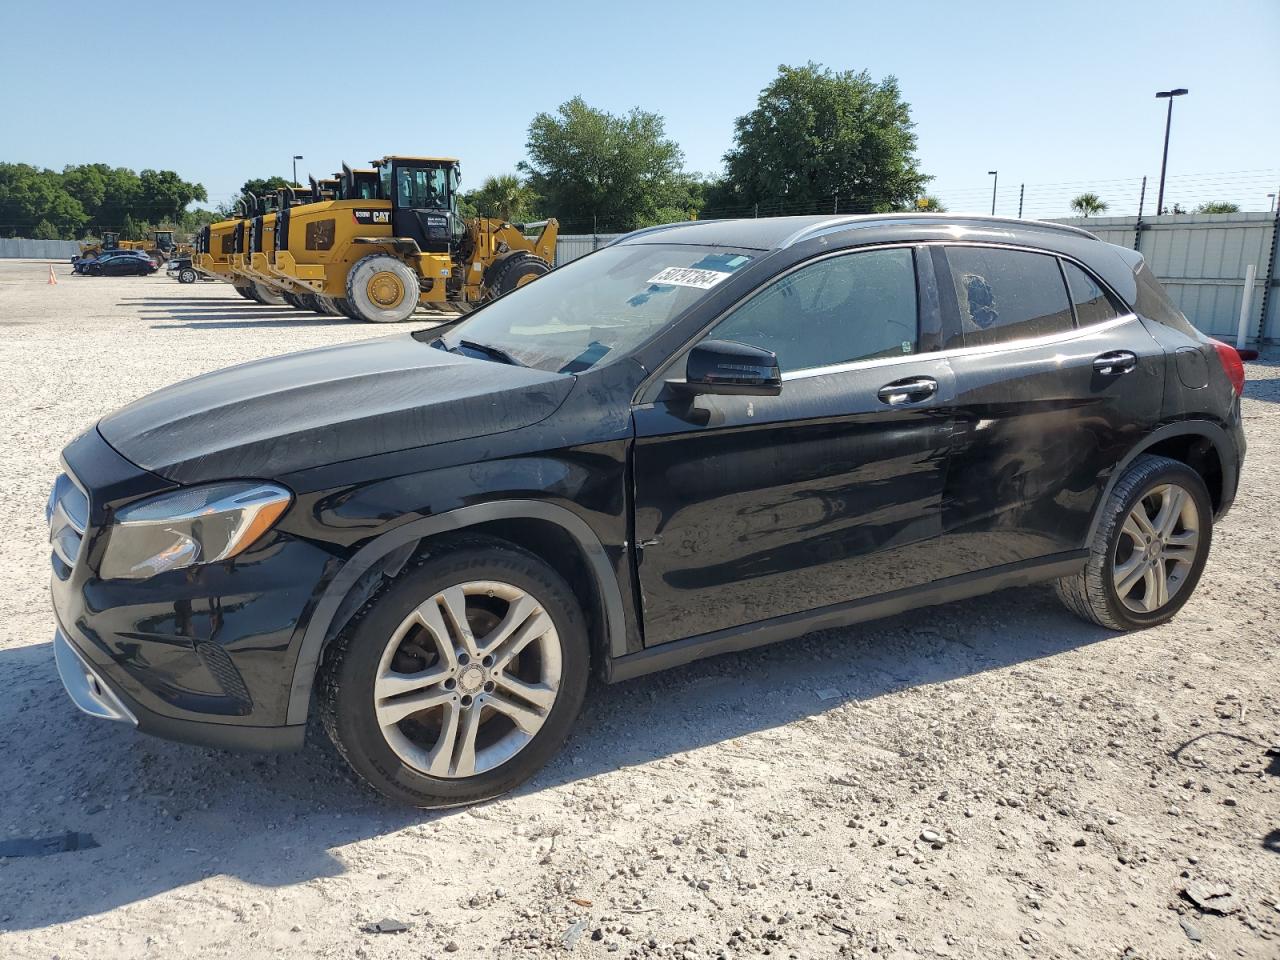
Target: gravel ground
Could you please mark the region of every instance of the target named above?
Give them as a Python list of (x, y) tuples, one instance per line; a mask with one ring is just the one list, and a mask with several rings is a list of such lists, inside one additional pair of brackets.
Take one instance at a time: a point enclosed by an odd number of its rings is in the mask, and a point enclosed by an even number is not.
[[(515, 795), (470, 810), (431, 815), (384, 805), (354, 782), (316, 731), (303, 753), (274, 757), (236, 756), (153, 740), (77, 714), (61, 690), (51, 659), (43, 504), (64, 442), (107, 410), (166, 383), (245, 359), (373, 335), (370, 326), (246, 303), (224, 284), (180, 285), (164, 278), (60, 278), (47, 286), (47, 263), (0, 261), (1, 454), (0, 673), (11, 693), (0, 699), (0, 839), (86, 831), (99, 846), (40, 858), (0, 859), (0, 956), (9, 957), (578, 957), (1280, 957), (1280, 670), (1273, 610), (1280, 574), (1280, 358), (1250, 365), (1245, 410), (1250, 453), (1237, 506), (1220, 528), (1198, 593), (1171, 625), (1125, 637), (1071, 619), (1045, 588), (1018, 590), (821, 635), (591, 692), (576, 733), (556, 762)], [(365, 930), (387, 917), (409, 927), (398, 934)]]

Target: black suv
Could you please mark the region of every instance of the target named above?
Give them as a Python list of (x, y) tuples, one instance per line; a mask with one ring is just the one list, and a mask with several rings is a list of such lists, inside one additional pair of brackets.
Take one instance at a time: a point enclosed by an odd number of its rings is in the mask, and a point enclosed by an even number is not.
[(1231, 505), (1245, 448), (1239, 409), (1244, 370), (1235, 351), (1199, 334), (1171, 304), (1139, 255), (1067, 226), (980, 218), (908, 215), (689, 223), (641, 230), (445, 326), (257, 361), (176, 384), (115, 412), (69, 445), (50, 501), (56, 662), (79, 707), (157, 735), (223, 747), (298, 748), (314, 705), (339, 749), (365, 780), (390, 797), (425, 806), (475, 801), (512, 788), (552, 756), (579, 712), (591, 667), (613, 682), (704, 657), (1016, 585), (1053, 580), (1068, 608), (1096, 624), (1123, 631), (1165, 622), (1189, 599), (1207, 558), (1213, 524)]

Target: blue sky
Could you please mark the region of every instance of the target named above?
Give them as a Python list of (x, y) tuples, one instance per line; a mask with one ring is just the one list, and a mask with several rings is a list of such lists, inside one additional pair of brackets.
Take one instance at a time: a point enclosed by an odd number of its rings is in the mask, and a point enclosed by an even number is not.
[[(1167, 203), (1226, 199), (1263, 211), (1280, 182), (1280, 126), (1274, 122), (1275, 94), (1280, 88), (1280, 0), (1131, 0), (1104, 2), (756, 2), (603, 2), (378, 3), (280, 2), (268, 4), (6, 4), (0, 15), (0, 90), (5, 91), (0, 158), (59, 168), (73, 161), (171, 169), (205, 184), (213, 201), (227, 199), (248, 176), (288, 175), (291, 154), (304, 154), (298, 169), (319, 175), (387, 153), (434, 153), (461, 157), (466, 187), (521, 160), (530, 118), (580, 93), (594, 106), (619, 112), (636, 105), (662, 113), (693, 171), (716, 172), (732, 139), (733, 119), (749, 110), (779, 64), (808, 62), (897, 76), (916, 120), (921, 164), (952, 211), (990, 209), (991, 169), (1000, 170), (998, 213), (1016, 214), (1019, 183), (1027, 183), (1027, 216), (1064, 216), (1070, 196), (1092, 188), (1119, 214), (1136, 210), (1138, 180), (1158, 176), (1165, 110), (1154, 91), (1182, 85), (1192, 92), (1175, 103)], [(114, 78), (113, 91), (93, 97), (96, 82)]]

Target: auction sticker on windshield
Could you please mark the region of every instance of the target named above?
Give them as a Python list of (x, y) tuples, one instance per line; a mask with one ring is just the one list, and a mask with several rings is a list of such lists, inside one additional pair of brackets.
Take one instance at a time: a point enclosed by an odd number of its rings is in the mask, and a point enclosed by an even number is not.
[(675, 285), (707, 289), (729, 277), (730, 273), (721, 271), (692, 268), (670, 267), (663, 270), (648, 281), (649, 284), (668, 285)]

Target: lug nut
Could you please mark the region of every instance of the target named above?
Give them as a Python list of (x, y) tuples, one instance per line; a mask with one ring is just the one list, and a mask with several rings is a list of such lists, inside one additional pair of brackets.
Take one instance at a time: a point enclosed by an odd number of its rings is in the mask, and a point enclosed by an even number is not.
[(496, 684), (491, 680), (485, 683), (483, 689), (487, 692), (493, 692), (496, 688)]
[(463, 695), (461, 699), (462, 706), (469, 706), (473, 703), (473, 698), (469, 695)]
[(489, 655), (484, 657), (482, 661), (482, 665), (487, 668), (491, 667), (494, 662), (494, 657), (491, 655)]
[(453, 690), (456, 685), (456, 680), (453, 678), (447, 678), (444, 683), (444, 687), (449, 690)]
[(463, 667), (469, 663), (469, 657), (466, 653), (462, 653), (458, 655), (458, 664)]

